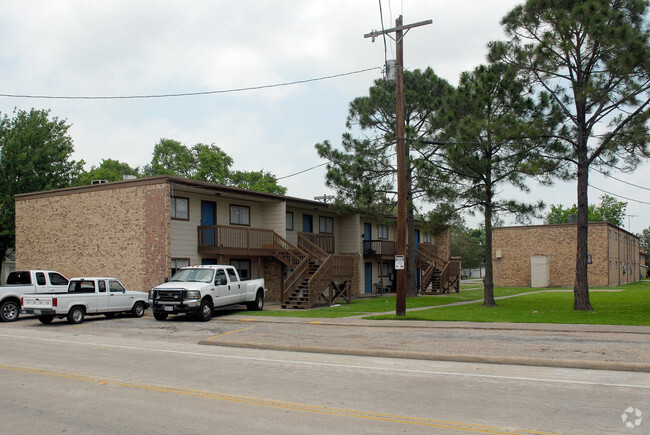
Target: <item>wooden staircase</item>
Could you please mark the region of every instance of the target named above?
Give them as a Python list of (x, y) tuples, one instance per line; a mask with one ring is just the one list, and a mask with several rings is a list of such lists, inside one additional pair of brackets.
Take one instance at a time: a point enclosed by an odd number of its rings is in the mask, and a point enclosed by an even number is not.
[(331, 305), (343, 298), (349, 304), (351, 300), (350, 283), (353, 276), (353, 256), (343, 255), (330, 255), (322, 249), (302, 235), (298, 235), (298, 247), (276, 234), (274, 238), (275, 257), (293, 270), (285, 280), (281, 307), (285, 309), (310, 309), (320, 298), (325, 303)]
[(285, 293), (285, 297), (281, 306), (284, 309), (305, 309), (310, 308), (310, 292), (309, 281), (320, 267), (312, 261), (310, 261), (308, 266), (307, 273), (304, 277), (303, 280), (298, 283), (297, 286), (290, 291)]
[(460, 290), (460, 259), (453, 258), (447, 262), (436, 255), (432, 245), (420, 244), (417, 253), (417, 265), (422, 270), (420, 292), (422, 294), (436, 294), (449, 293), (451, 289), (458, 293)]

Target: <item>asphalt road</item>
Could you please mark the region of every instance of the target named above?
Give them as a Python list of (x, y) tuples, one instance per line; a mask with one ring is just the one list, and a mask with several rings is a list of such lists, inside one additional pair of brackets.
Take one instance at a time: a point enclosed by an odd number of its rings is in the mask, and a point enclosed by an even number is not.
[[(411, 342), (426, 343), (436, 330), (450, 342), (469, 345), (485, 336), (483, 348), (499, 348), (509, 333), (500, 327), (477, 329), (448, 328), (356, 326), (353, 319), (341, 324), (308, 323), (315, 320), (261, 321), (234, 315), (221, 315), (206, 323), (192, 322), (181, 316), (159, 323), (149, 316), (139, 319), (126, 317), (89, 319), (81, 325), (69, 325), (62, 320), (46, 326), (31, 318), (0, 326), (0, 417), (4, 432), (30, 433), (55, 432), (78, 433), (252, 433), (447, 433), (470, 432), (493, 433), (647, 433), (650, 422), (650, 373), (639, 371), (582, 369), (523, 365), (446, 361), (417, 357), (363, 356), (352, 352), (355, 348), (377, 354), (396, 343), (408, 348)], [(529, 342), (513, 330), (513, 343), (534, 346), (534, 342), (553, 347), (556, 336), (563, 337), (559, 345), (609, 347), (621, 333), (632, 347), (648, 346), (645, 332), (535, 332)], [(254, 342), (299, 347), (304, 351), (261, 349)], [(434, 356), (428, 349), (419, 349), (413, 354)], [(329, 349), (329, 353), (309, 352), (318, 348)], [(231, 339), (229, 348), (220, 345)], [(639, 424), (629, 429), (624, 423)], [(318, 334), (328, 340), (317, 341)]]

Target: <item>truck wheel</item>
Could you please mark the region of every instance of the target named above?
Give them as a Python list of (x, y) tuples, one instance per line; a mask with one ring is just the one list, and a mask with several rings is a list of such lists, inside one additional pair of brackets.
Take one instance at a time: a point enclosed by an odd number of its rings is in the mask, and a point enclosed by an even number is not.
[(263, 293), (262, 291), (258, 291), (256, 295), (255, 301), (247, 303), (247, 309), (251, 311), (260, 311), (263, 309), (264, 305), (264, 298)]
[(51, 324), (54, 318), (54, 316), (50, 315), (46, 315), (44, 316), (38, 316), (38, 319), (41, 323), (46, 324)]
[(211, 319), (213, 311), (213, 307), (209, 300), (205, 299), (204, 299), (201, 304), (200, 309), (197, 315), (198, 320), (203, 321), (208, 321)]
[(153, 315), (155, 319), (159, 321), (163, 321), (167, 319), (168, 315), (167, 313), (155, 312), (154, 311)]
[(85, 316), (85, 312), (83, 307), (77, 306), (71, 308), (67, 316), (67, 319), (69, 323), (74, 324), (79, 324), (83, 322)]
[(138, 318), (142, 317), (143, 316), (145, 311), (145, 307), (144, 303), (139, 301), (135, 303), (131, 311), (132, 316)]
[(5, 322), (12, 322), (18, 319), (19, 315), (20, 309), (19, 303), (13, 300), (9, 300), (3, 302), (0, 306), (0, 319)]

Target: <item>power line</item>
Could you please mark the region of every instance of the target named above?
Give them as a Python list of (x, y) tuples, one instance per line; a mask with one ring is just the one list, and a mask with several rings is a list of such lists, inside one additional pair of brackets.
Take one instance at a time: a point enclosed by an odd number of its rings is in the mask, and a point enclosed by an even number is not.
[(595, 168), (594, 169), (595, 171), (600, 173), (605, 176), (611, 178), (615, 180), (629, 185), (638, 188), (650, 191), (650, 188), (649, 188), (631, 183), (621, 179), (619, 179)]
[(330, 163), (331, 162), (326, 162), (321, 164), (305, 169), (300, 171), (286, 176), (276, 178), (276, 180), (279, 180), (288, 178), (304, 173), (322, 166), (324, 166)]
[(358, 74), (374, 70), (381, 69), (379, 66), (370, 68), (332, 75), (283, 83), (247, 87), (230, 89), (195, 92), (143, 95), (117, 96), (63, 96), (41, 95), (15, 94), (0, 94), (0, 97), (36, 99), (50, 99), (73, 100), (104, 100), (127, 99), (145, 99), (160, 98), (181, 97), (222, 94), (274, 88), (302, 84), (347, 76)]
[(615, 197), (624, 199), (642, 204), (650, 205), (650, 202), (643, 201), (630, 198), (621, 195), (615, 194), (599, 188), (590, 184), (588, 184), (588, 186), (602, 192)]

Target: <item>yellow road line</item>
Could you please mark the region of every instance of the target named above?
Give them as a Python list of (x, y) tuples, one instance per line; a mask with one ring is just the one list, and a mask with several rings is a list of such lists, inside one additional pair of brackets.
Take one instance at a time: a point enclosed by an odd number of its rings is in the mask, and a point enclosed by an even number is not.
[(217, 335), (213, 336), (208, 338), (208, 340), (213, 339), (224, 336), (230, 334), (243, 331), (249, 330), (253, 328), (254, 327), (247, 327), (249, 328), (245, 328), (232, 331)]
[(439, 420), (353, 410), (327, 407), (315, 405), (302, 404), (239, 396), (173, 387), (127, 382), (46, 369), (42, 369), (9, 365), (0, 365), (0, 369), (8, 370), (32, 374), (57, 377), (92, 383), (102, 386), (109, 385), (158, 392), (234, 402), (296, 411), (309, 412), (321, 414), (365, 419), (395, 423), (459, 430), (492, 434), (523, 435), (552, 435), (546, 432), (523, 430), (508, 430), (497, 427)]

